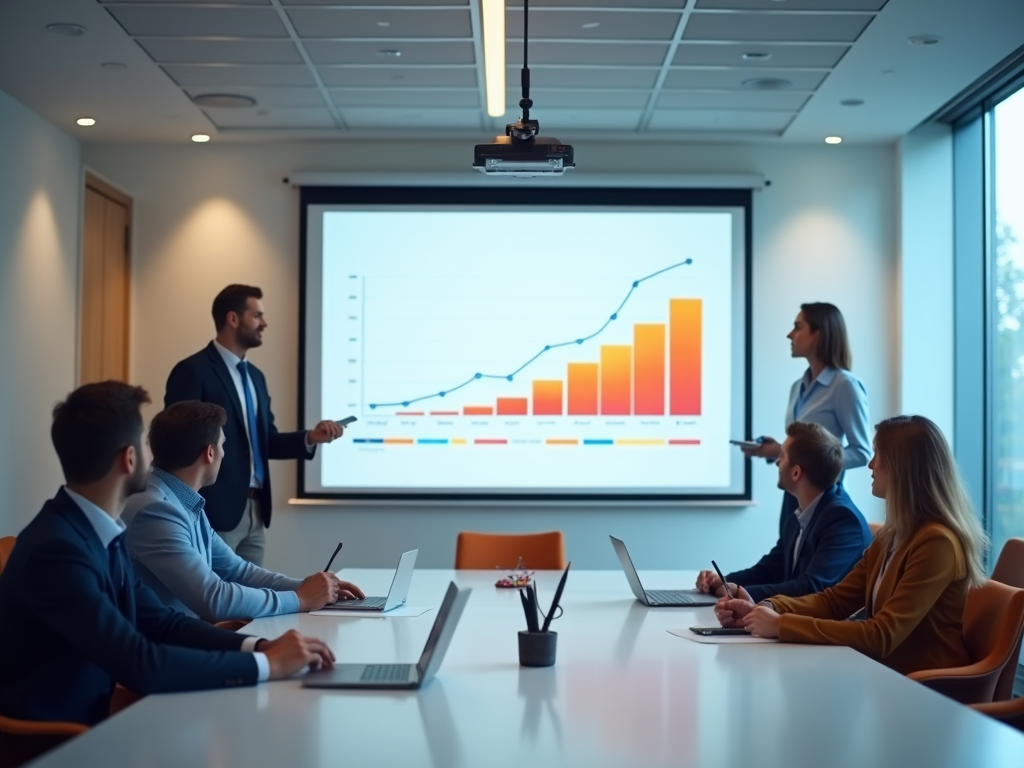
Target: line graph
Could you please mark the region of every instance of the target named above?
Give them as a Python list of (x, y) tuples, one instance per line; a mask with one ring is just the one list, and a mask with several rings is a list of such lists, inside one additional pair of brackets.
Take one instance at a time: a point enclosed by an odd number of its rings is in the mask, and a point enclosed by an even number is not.
[[(399, 401), (368, 403), (369, 409), (400, 407), (407, 408), (414, 404), (438, 398), (443, 398), (452, 393), (463, 389), (476, 382), (483, 380), (503, 380), (513, 382), (515, 377), (543, 356), (553, 350), (571, 346), (579, 346), (601, 335), (619, 316), (630, 300), (636, 290), (644, 283), (681, 267), (694, 264), (692, 257), (658, 270), (632, 282), (627, 293), (615, 310), (596, 331), (572, 340), (545, 345), (542, 349), (510, 373), (502, 374), (493, 374), (477, 372), (461, 383), (443, 390)], [(681, 402), (685, 402), (684, 409), (693, 410), (693, 376), (691, 372), (688, 376), (687, 386), (678, 388), (683, 392)], [(699, 414), (700, 387), (699, 382), (700, 369), (699, 362), (700, 351), (699, 334), (700, 320), (699, 306), (696, 318), (698, 334), (696, 346), (697, 366), (696, 410)], [(684, 340), (688, 342), (682, 346), (686, 354), (692, 356), (694, 351), (693, 335), (691, 331)], [(629, 371), (620, 363), (616, 367), (620, 377), (629, 375)], [(684, 320), (692, 323), (694, 319), (692, 311), (688, 311)], [(678, 393), (673, 390), (673, 402)], [(673, 306), (673, 314), (677, 308)], [(619, 389), (621, 394), (621, 383)]]

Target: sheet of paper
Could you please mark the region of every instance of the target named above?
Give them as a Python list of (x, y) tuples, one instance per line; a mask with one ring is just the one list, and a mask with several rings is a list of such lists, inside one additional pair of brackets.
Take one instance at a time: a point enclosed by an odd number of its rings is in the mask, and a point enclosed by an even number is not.
[(417, 617), (434, 608), (430, 606), (411, 606), (407, 605), (398, 607), (384, 613), (377, 611), (357, 611), (338, 609), (326, 609), (310, 612), (310, 616), (327, 616), (339, 618), (384, 618)]
[(688, 628), (666, 630), (671, 634), (689, 641), (701, 644), (750, 644), (777, 643), (779, 639), (755, 637), (748, 635), (742, 636), (736, 635), (714, 636), (705, 636), (694, 633)]

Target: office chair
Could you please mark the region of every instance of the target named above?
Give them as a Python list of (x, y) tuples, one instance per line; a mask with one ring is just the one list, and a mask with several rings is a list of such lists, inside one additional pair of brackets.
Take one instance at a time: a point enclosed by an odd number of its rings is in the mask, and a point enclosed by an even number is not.
[[(1012, 538), (1007, 540), (1001, 551), (991, 576), (992, 580), (1020, 589), (1024, 589), (1024, 539), (1018, 538)], [(1011, 663), (1006, 665), (997, 685), (993, 701), (1001, 702), (1011, 698), (1015, 679), (1017, 664)], [(1020, 640), (1014, 654), (1014, 658), (1019, 657), (1020, 647)]]
[(969, 591), (964, 612), (963, 629), (964, 638), (972, 663), (961, 667), (916, 671), (907, 676), (963, 704), (976, 704), (992, 702), (1003, 672), (1008, 664), (1015, 666), (1024, 628), (1024, 591), (990, 580), (982, 588)]
[(522, 534), (495, 534), (463, 531), (457, 536), (455, 569), (492, 570), (496, 568), (510, 569), (516, 567), (518, 560), (522, 558), (522, 567), (534, 570), (563, 570), (566, 566), (563, 534), (559, 531)]
[(1, 575), (9, 559), (17, 538), (13, 536), (8, 536), (0, 538), (0, 573)]

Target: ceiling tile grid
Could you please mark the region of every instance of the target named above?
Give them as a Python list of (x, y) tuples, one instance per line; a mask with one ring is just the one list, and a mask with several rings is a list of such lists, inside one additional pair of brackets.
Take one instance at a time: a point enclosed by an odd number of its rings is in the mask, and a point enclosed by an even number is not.
[[(508, 0), (506, 13), (507, 111), (503, 119), (486, 116), (479, 0), (216, 0), (96, 0), (189, 99), (211, 94), (238, 94), (255, 103), (244, 108), (203, 108), (203, 113), (220, 132), (236, 132), (306, 128), (366, 132), (377, 129), (492, 130), (517, 117), (524, 23), (522, 0)], [(611, 0), (531, 0), (529, 24), (533, 113), (547, 130), (608, 130), (657, 134), (704, 132), (781, 136), (886, 5), (884, 0)]]

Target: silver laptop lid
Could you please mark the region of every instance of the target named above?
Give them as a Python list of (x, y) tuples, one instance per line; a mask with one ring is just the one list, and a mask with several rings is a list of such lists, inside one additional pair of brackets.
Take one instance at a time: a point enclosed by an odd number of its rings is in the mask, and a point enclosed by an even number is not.
[(472, 590), (468, 588), (460, 591), (451, 581), (427, 640), (419, 661), (416, 666), (420, 676), (420, 683), (424, 684), (430, 680), (439, 669), (463, 611)]
[(403, 605), (406, 601), (412, 578), (416, 559), (418, 554), (418, 548), (407, 552), (403, 553), (397, 568), (383, 608), (385, 612), (399, 606)]
[(612, 536), (610, 536), (611, 541), (631, 589), (637, 600), (645, 604), (649, 604), (644, 590), (623, 541)]

